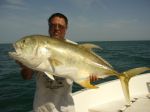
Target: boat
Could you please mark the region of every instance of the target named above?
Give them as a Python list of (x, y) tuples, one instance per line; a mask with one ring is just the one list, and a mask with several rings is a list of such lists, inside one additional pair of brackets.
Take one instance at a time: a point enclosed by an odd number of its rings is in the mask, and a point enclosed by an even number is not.
[(129, 88), (131, 100), (130, 105), (126, 105), (126, 103), (122, 89), (120, 81), (118, 79), (110, 81), (100, 84), (96, 85), (100, 88), (96, 89), (87, 89), (81, 90), (77, 92), (73, 93), (73, 97), (75, 105), (76, 112), (150, 112), (150, 73), (143, 73), (145, 74), (141, 74), (134, 77), (129, 81)]

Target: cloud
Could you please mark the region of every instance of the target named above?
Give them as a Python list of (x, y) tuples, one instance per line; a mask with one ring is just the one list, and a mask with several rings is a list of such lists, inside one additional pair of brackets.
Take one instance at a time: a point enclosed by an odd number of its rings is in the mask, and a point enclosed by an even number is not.
[[(92, 22), (91, 19), (88, 19), (83, 16), (79, 16), (75, 18), (72, 18), (71, 23), (69, 30), (70, 32), (68, 37), (72, 40), (78, 41), (95, 40), (129, 40), (132, 36), (132, 39), (137, 38), (140, 33), (140, 30), (143, 28), (139, 28), (138, 24), (139, 22), (139, 20), (135, 18), (121, 19), (122, 18), (115, 20), (117, 19), (111, 19), (105, 20), (98, 22)], [(127, 38), (128, 37), (130, 38)]]
[(11, 9), (16, 10), (23, 10), (27, 8), (25, 8), (25, 4), (24, 0), (4, 0), (6, 1), (1, 4), (1, 8), (8, 9), (10, 9), (13, 10)]
[(11, 5), (24, 5), (24, 0), (6, 0), (6, 4), (7, 3)]
[(81, 9), (81, 11), (85, 11), (94, 9), (94, 8), (106, 10), (107, 9), (107, 5), (105, 1), (106, 0), (83, 0), (85, 1), (81, 0), (70, 0), (71, 4), (73, 4), (78, 10)]
[(107, 22), (104, 23), (104, 27), (107, 28), (113, 29), (117, 29), (117, 30), (121, 28), (125, 28), (133, 26), (137, 24), (138, 22), (138, 20), (136, 19), (129, 19), (131, 20), (127, 19), (126, 20), (124, 19), (122, 20), (114, 20)]

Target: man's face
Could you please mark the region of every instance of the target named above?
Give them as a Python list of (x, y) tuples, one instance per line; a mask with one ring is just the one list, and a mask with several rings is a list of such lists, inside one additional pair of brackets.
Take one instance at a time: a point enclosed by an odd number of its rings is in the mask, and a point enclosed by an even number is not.
[(63, 40), (65, 37), (66, 32), (67, 28), (67, 26), (64, 19), (65, 18), (55, 17), (54, 18), (53, 17), (49, 23), (49, 33), (51, 37), (61, 39)]

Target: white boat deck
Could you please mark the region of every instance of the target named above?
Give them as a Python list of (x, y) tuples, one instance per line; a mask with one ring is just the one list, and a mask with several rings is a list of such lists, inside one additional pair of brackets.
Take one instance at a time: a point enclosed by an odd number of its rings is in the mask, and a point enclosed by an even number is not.
[(129, 85), (130, 93), (132, 102), (131, 106), (128, 107), (124, 104), (126, 104), (125, 99), (123, 94), (121, 85), (119, 80), (115, 80), (111, 81), (98, 85), (100, 87), (97, 89), (92, 89), (80, 91), (73, 94), (73, 96), (75, 104), (76, 112), (150, 112), (150, 73), (144, 73), (146, 74), (139, 75), (135, 77), (134, 77), (130, 80)]
[(150, 112), (150, 98), (147, 96), (142, 96), (144, 97), (139, 97), (134, 99), (134, 100), (131, 104), (130, 106), (125, 106), (123, 102), (121, 101), (114, 101), (109, 103), (103, 104), (101, 105), (88, 110), (90, 112)]

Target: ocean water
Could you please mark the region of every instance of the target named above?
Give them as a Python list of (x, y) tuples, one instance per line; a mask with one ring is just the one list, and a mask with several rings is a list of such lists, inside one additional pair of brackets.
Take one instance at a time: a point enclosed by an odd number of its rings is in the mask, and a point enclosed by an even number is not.
[[(8, 52), (12, 50), (12, 48), (11, 44), (0, 44), (0, 112), (30, 112), (32, 109), (34, 95), (35, 87), (35, 83), (34, 76), (32, 80), (23, 80), (20, 74), (20, 69), (18, 65), (8, 56)], [(97, 41), (93, 42), (89, 42), (100, 46), (104, 49), (102, 50), (94, 49), (95, 52), (99, 55), (100, 55), (110, 63), (117, 71), (121, 72), (132, 68), (144, 66), (150, 67), (150, 41), (108, 41), (100, 42)], [(103, 80), (97, 81), (96, 80), (95, 84), (104, 82), (115, 79), (114, 77), (110, 77)], [(82, 89), (79, 85), (75, 84), (73, 86), (73, 92), (78, 91)]]

